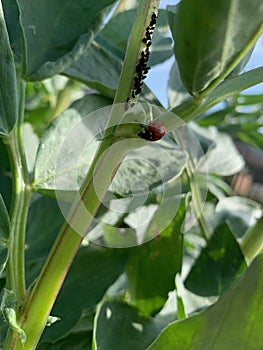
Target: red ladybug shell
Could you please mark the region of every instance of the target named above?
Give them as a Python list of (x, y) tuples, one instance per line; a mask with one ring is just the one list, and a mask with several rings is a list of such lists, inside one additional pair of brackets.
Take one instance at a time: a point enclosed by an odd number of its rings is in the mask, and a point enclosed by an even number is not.
[(159, 140), (166, 134), (167, 130), (165, 126), (159, 121), (153, 121), (149, 123), (139, 135), (140, 136), (145, 139), (151, 141), (157, 141)]

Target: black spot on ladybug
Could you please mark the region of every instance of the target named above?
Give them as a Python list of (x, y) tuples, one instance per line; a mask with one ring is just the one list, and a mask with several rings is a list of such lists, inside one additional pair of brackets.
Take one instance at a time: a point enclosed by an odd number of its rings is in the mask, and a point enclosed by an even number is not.
[(137, 135), (141, 137), (142, 138), (151, 141), (157, 141), (164, 137), (167, 131), (166, 127), (159, 121), (152, 121), (146, 126), (144, 126), (143, 130)]

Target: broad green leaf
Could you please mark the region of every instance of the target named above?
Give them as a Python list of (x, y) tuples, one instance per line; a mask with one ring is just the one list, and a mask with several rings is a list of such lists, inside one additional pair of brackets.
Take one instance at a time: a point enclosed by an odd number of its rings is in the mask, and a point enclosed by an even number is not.
[(9, 173), (11, 169), (10, 166), (9, 158), (7, 149), (6, 144), (2, 141), (4, 140), (0, 139), (0, 168), (1, 172), (5, 173)]
[(125, 303), (114, 301), (105, 301), (99, 308), (96, 317), (93, 341), (94, 341), (94, 349), (99, 350), (99, 349), (108, 350), (118, 349), (133, 350), (135, 349), (140, 350), (144, 350), (152, 341), (157, 335), (162, 327), (157, 321), (143, 317), (138, 311)]
[[(123, 247), (124, 248), (136, 246), (138, 244), (136, 232), (134, 229), (130, 228), (125, 228), (125, 232), (123, 228), (116, 227), (117, 223), (114, 225), (102, 225), (101, 232), (104, 240), (103, 243), (101, 241), (101, 237), (96, 236), (96, 237), (95, 241), (90, 234), (92, 235), (92, 230), (89, 234), (90, 240), (95, 243), (96, 243), (100, 240), (102, 244), (106, 246), (115, 248), (119, 248)], [(98, 232), (98, 228), (96, 226), (95, 230), (96, 234)]]
[(55, 199), (48, 198), (44, 197), (36, 198), (33, 197), (33, 199), (29, 209), (26, 232), (26, 258), (27, 262), (34, 261), (38, 259), (42, 259), (46, 257), (49, 251), (58, 231), (64, 220), (63, 216)]
[(5, 322), (1, 322), (0, 325), (0, 344), (3, 345), (8, 329), (8, 324)]
[(10, 228), (10, 222), (8, 213), (3, 199), (1, 193), (0, 196), (0, 237), (1, 241), (8, 240)]
[(18, 116), (17, 105), (17, 100), (16, 73), (14, 64), (14, 60), (10, 44), (3, 13), (2, 5), (0, 3), (0, 45), (1, 49), (0, 54), (0, 135), (7, 135), (13, 128), (17, 121)]
[(62, 71), (71, 64), (73, 60), (79, 56), (83, 51), (87, 49), (95, 34), (99, 29), (109, 11), (109, 6), (114, 4), (114, 0), (105, 0), (89, 2), (83, 0), (79, 0), (72, 2), (67, 2), (60, 0), (55, 0), (50, 3), (43, 0), (37, 1), (19, 0), (21, 24), (23, 28), (25, 46), (24, 51), (25, 60), (24, 65), (24, 74), (27, 78), (35, 80), (40, 80), (51, 76)]
[(262, 31), (263, 5), (262, 0), (254, 0), (250, 1), (242, 0), (233, 0), (229, 1), (221, 0), (215, 3), (208, 0), (202, 0), (197, 3), (195, 0), (182, 0), (177, 7), (169, 7), (170, 26), (175, 43), (174, 50), (183, 82), (189, 92), (194, 95), (198, 95), (201, 91), (205, 89), (216, 79), (222, 78), (229, 74), (251, 48)]
[[(61, 337), (73, 332), (80, 319), (86, 311), (94, 309), (96, 305), (103, 297), (106, 291), (115, 281), (124, 270), (126, 258), (124, 252), (104, 248), (92, 245), (80, 248), (75, 258), (58, 297), (51, 312), (52, 315), (60, 318), (61, 320), (55, 323), (50, 327), (46, 327), (41, 341), (52, 341), (57, 340)], [(88, 324), (81, 329), (90, 331), (90, 325)]]
[(209, 241), (207, 245), (202, 251), (200, 255), (191, 269), (185, 281), (185, 287), (194, 293), (203, 296), (213, 296), (220, 295), (231, 286), (233, 282), (239, 278), (246, 266), (244, 258), (240, 248), (237, 242), (226, 224), (224, 224), (216, 228), (216, 229)]
[(40, 345), (38, 345), (37, 350), (84, 350), (82, 349), (88, 350), (92, 350), (92, 334), (91, 332), (83, 331), (78, 331), (80, 332), (75, 332), (64, 337), (54, 342), (40, 342)]
[(147, 350), (186, 350), (190, 349), (199, 350), (213, 350), (254, 349), (262, 349), (263, 343), (261, 332), (263, 325), (263, 305), (262, 301), (263, 295), (263, 257), (261, 254), (254, 262), (246, 272), (242, 276), (237, 283), (220, 298), (218, 302), (201, 313), (194, 315), (185, 320), (177, 322), (173, 322), (164, 329), (153, 343)]
[(32, 125), (28, 123), (24, 123), (23, 127), (24, 141), (24, 146), (27, 164), (27, 166), (29, 173), (32, 173), (34, 170), (36, 155), (39, 143), (39, 139), (34, 132), (33, 129)]
[(140, 192), (139, 188), (134, 187), (133, 196), (121, 197), (109, 191), (104, 199), (101, 207), (96, 216), (96, 224), (89, 233), (89, 239), (94, 243), (110, 247), (120, 248), (137, 246), (155, 239), (157, 235), (162, 234), (171, 224), (174, 220), (174, 216), (177, 214), (178, 208), (182, 199), (180, 194), (181, 192), (180, 182), (176, 179), (158, 187), (151, 191), (148, 190)]
[(172, 107), (179, 105), (187, 100), (190, 96), (186, 89), (185, 88), (181, 80), (179, 71), (177, 63), (175, 62), (172, 67), (170, 73), (168, 84), (168, 95), (169, 105)]
[(232, 196), (228, 197), (221, 198), (218, 202), (216, 206), (216, 213), (219, 217), (222, 223), (223, 221), (227, 221), (228, 225), (231, 229), (231, 231), (237, 238), (241, 238), (245, 233), (251, 226), (255, 225), (256, 221), (261, 217), (263, 212), (261, 205), (247, 198), (238, 196)]
[(1, 194), (0, 195), (0, 277), (5, 267), (8, 257), (8, 246), (9, 246), (8, 242), (10, 227), (10, 222), (8, 212), (7, 212), (5, 204)]
[(175, 276), (181, 269), (182, 259), (183, 239), (180, 230), (185, 214), (182, 203), (174, 219), (166, 229), (162, 232), (157, 231), (160, 235), (141, 246), (132, 249), (127, 265), (126, 270), (128, 278), (129, 293), (131, 298), (131, 302), (139, 308), (144, 314), (149, 315), (157, 312), (164, 304), (168, 296), (169, 291), (174, 289)]
[(2, 0), (2, 4), (5, 16), (6, 24), (10, 40), (10, 43), (15, 55), (15, 59), (19, 59), (20, 63), (21, 66), (22, 64), (22, 56), (21, 58), (22, 52), (22, 31), (19, 19), (19, 9), (17, 1), (3, 0)]
[(183, 150), (169, 140), (164, 138), (157, 143), (151, 143), (139, 149), (131, 151), (128, 154), (121, 165), (116, 175), (110, 188), (111, 191), (123, 196), (131, 195), (134, 193), (145, 193), (161, 184), (165, 183), (171, 179), (179, 176), (184, 168), (186, 163), (186, 156)]
[(136, 9), (132, 9), (127, 11), (122, 12), (111, 18), (109, 22), (105, 26), (99, 34), (99, 38), (100, 37), (109, 42), (116, 48), (119, 49), (123, 56), (124, 57), (129, 36), (131, 32), (132, 27), (136, 13)]
[(170, 37), (162, 37), (158, 32), (153, 36), (152, 45), (152, 49), (148, 63), (149, 66), (154, 66), (162, 63), (172, 56), (172, 41)]
[(203, 297), (193, 293), (187, 289), (185, 287), (182, 280), (182, 276), (177, 274), (176, 276), (175, 283), (176, 288), (174, 292), (169, 293), (169, 297), (164, 307), (161, 311), (155, 318), (166, 321), (166, 325), (181, 318), (186, 318), (190, 315), (194, 313), (200, 312), (200, 310), (203, 310), (215, 303), (218, 299), (218, 296), (212, 297)]
[(243, 159), (237, 150), (231, 138), (226, 134), (216, 132), (218, 131), (213, 127), (211, 127), (206, 129), (202, 129), (207, 131), (207, 135), (210, 139), (215, 141), (214, 147), (212, 146), (205, 155), (205, 156), (201, 158), (197, 167), (198, 170), (205, 173), (207, 172), (223, 176), (228, 176), (233, 175), (243, 169), (245, 164)]
[(83, 53), (78, 59), (71, 64), (69, 68), (64, 71), (64, 74), (74, 79), (78, 79), (80, 81), (87, 84), (89, 87), (98, 91), (105, 96), (113, 99), (115, 94), (116, 89), (118, 85), (122, 67), (122, 61), (114, 55), (108, 50), (95, 41), (93, 41), (90, 46), (88, 50)]
[(31, 285), (37, 277), (49, 252), (59, 230), (65, 220), (57, 204), (56, 200), (44, 197), (36, 198), (33, 197), (33, 199), (29, 209), (26, 232), (26, 248), (25, 252), (26, 260), (26, 281), (27, 285)]
[(11, 207), (12, 195), (12, 180), (10, 174), (7, 173), (1, 170), (0, 171), (0, 192), (4, 200), (7, 210), (9, 211)]
[[(39, 192), (52, 191), (56, 189), (67, 191), (72, 190), (76, 190), (80, 184), (94, 154), (97, 144), (94, 139), (104, 129), (108, 114), (102, 113), (86, 118), (92, 112), (111, 104), (111, 101), (98, 95), (88, 95), (76, 102), (68, 109), (58, 117), (54, 121), (47, 130), (41, 140), (37, 155), (35, 170), (35, 176), (34, 185)], [(84, 147), (88, 142), (93, 140), (92, 144), (86, 152), (83, 152)], [(73, 148), (68, 152), (67, 146)]]

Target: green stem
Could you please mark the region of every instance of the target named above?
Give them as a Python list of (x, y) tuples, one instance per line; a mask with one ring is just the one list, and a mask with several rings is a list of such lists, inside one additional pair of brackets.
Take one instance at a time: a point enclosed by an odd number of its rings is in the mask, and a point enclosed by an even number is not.
[[(106, 138), (102, 142), (86, 177), (67, 218), (59, 233), (57, 238), (51, 250), (44, 266), (36, 282), (33, 287), (25, 304), (18, 314), (18, 322), (20, 326), (25, 332), (27, 336), (26, 344), (22, 345), (18, 333), (10, 330), (6, 339), (3, 350), (35, 349), (43, 330), (57, 295), (60, 289), (69, 268), (82, 240), (90, 225), (95, 215), (119, 165), (129, 150), (144, 145), (145, 141), (141, 139), (129, 139), (114, 143), (116, 140)], [(140, 0), (137, 11), (136, 17), (127, 49), (124, 64), (114, 102), (110, 118), (109, 125), (114, 125), (118, 123), (117, 117), (120, 113), (114, 113), (116, 104), (120, 103), (124, 103), (131, 92), (135, 71), (136, 64), (138, 61), (146, 26), (150, 20), (152, 12), (157, 12), (159, 0)]]
[(186, 165), (186, 173), (190, 186), (192, 197), (192, 204), (194, 213), (199, 226), (203, 237), (206, 242), (208, 242), (209, 236), (209, 229), (203, 214), (204, 207), (200, 187), (198, 181), (194, 172), (195, 170), (195, 163), (192, 157), (191, 150), (185, 143), (187, 142), (182, 140), (178, 132), (174, 132), (178, 143), (181, 147), (187, 150), (188, 155), (188, 159)]
[(29, 180), (25, 155), (23, 144), (23, 135), (22, 131), (23, 125), (23, 115), (25, 92), (25, 87), (24, 82), (20, 81), (18, 86), (19, 94), (19, 119), (17, 125), (5, 141), (8, 150), (12, 173), (13, 185), (13, 193), (11, 213), (11, 224), (9, 246), (9, 258), (7, 268), (7, 288), (14, 290), (18, 304), (22, 305), (26, 297), (25, 272), (24, 250), (25, 242), (26, 223), (31, 193), (29, 186)]
[(241, 248), (248, 264), (251, 264), (254, 259), (263, 249), (263, 217), (261, 217), (254, 226), (249, 229), (244, 236), (241, 243)]
[(189, 163), (186, 167), (186, 170), (190, 185), (190, 187), (192, 195), (192, 203), (194, 212), (201, 231), (203, 237), (206, 242), (208, 242), (209, 236), (209, 230), (205, 219), (203, 214), (204, 206), (203, 204), (201, 192), (199, 187), (198, 182), (194, 175), (193, 171), (189, 165)]

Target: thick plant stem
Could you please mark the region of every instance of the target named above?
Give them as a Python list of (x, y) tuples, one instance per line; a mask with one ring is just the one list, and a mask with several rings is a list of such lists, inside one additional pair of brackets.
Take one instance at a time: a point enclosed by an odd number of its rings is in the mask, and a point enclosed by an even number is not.
[[(27, 338), (25, 344), (21, 343), (18, 333), (10, 330), (3, 348), (5, 350), (30, 350), (35, 349), (42, 333), (55, 300), (80, 244), (92, 221), (96, 213), (118, 167), (129, 150), (144, 145), (145, 141), (141, 139), (129, 139), (118, 142), (112, 138), (106, 138), (102, 142), (86, 177), (67, 218), (59, 233), (42, 270), (36, 282), (33, 287), (25, 304), (18, 313), (18, 324), (25, 331)], [(118, 123), (117, 117), (119, 114), (114, 112), (115, 105), (119, 103), (124, 103), (131, 92), (137, 63), (139, 59), (142, 41), (146, 26), (149, 22), (153, 12), (157, 13), (159, 0), (141, 0), (138, 5), (137, 15), (134, 24), (126, 52), (126, 56), (123, 67), (110, 118), (109, 125), (114, 125)]]
[(10, 159), (12, 160), (13, 190), (13, 197), (11, 215), (11, 224), (9, 246), (9, 256), (7, 272), (7, 288), (14, 290), (18, 303), (22, 305), (25, 300), (26, 296), (25, 276), (24, 259), (25, 233), (27, 216), (31, 194), (24, 180), (22, 172), (21, 158), (17, 141), (17, 136), (20, 127), (18, 126), (13, 132), (9, 139), (8, 144)]
[(26, 298), (25, 272), (24, 259), (25, 233), (27, 216), (31, 194), (29, 184), (29, 179), (23, 143), (23, 135), (22, 131), (23, 125), (23, 116), (25, 92), (25, 84), (21, 80), (19, 83), (19, 119), (17, 125), (9, 136), (5, 141), (7, 146), (12, 171), (13, 185), (13, 193), (11, 213), (11, 224), (9, 244), (9, 258), (7, 268), (7, 289), (13, 290), (17, 301), (19, 305), (23, 304)]
[(247, 262), (250, 265), (257, 255), (263, 251), (263, 217), (261, 217), (254, 226), (249, 229), (244, 236), (241, 243), (241, 248), (243, 252)]

